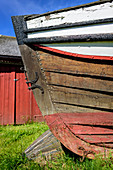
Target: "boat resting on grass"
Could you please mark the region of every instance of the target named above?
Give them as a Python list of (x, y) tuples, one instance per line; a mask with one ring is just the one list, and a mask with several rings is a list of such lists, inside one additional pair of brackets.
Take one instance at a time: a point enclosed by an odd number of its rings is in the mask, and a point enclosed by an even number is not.
[(50, 129), (56, 138), (67, 148), (78, 155), (90, 158), (94, 158), (96, 154), (105, 157), (109, 155), (109, 153), (113, 154), (113, 1), (106, 0), (104, 1), (98, 1), (87, 4), (64, 9), (37, 15), (13, 16), (12, 19), (17, 39), (29, 81), (25, 82), (30, 86), (28, 88), (33, 90), (34, 95), (38, 105)]

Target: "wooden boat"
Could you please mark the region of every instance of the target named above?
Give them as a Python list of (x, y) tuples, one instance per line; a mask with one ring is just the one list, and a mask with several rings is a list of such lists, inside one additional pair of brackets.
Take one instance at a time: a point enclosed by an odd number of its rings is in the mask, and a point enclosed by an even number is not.
[(33, 89), (34, 95), (40, 109), (51, 131), (62, 144), (70, 150), (78, 155), (90, 158), (94, 158), (96, 154), (106, 157), (110, 152), (113, 153), (113, 2), (109, 0), (97, 1), (92, 3), (86, 4), (38, 15), (14, 16), (12, 18), (13, 23), (17, 39), (29, 81), (25, 82), (29, 85), (29, 89)]

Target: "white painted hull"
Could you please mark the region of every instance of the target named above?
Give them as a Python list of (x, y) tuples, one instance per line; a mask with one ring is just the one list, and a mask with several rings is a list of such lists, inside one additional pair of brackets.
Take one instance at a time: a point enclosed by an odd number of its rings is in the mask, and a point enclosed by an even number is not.
[(35, 28), (43, 27), (48, 26), (58, 25), (68, 23), (76, 23), (85, 21), (101, 19), (106, 18), (112, 18), (113, 16), (113, 2), (109, 3), (110, 2), (107, 2), (103, 4), (94, 5), (87, 7), (75, 8), (75, 9), (73, 8), (69, 10), (62, 12), (53, 13), (49, 15), (41, 16), (38, 17), (34, 19), (27, 21), (27, 25), (28, 29)]
[(104, 56), (109, 56), (109, 57), (111, 56), (112, 58), (113, 54), (113, 41), (111, 42), (92, 42), (82, 43), (84, 42), (79, 43), (75, 42), (76, 43), (66, 43), (50, 44), (41, 44), (41, 45), (52, 48), (53, 49), (59, 50), (70, 53), (73, 53), (85, 55)]
[[(70, 36), (81, 36), (96, 35), (113, 34), (113, 20), (112, 23), (113, 17), (113, 2), (108, 2), (104, 3), (95, 5), (82, 7), (78, 8), (71, 8), (68, 10), (64, 11), (60, 11), (56, 13), (51, 13), (47, 15), (42, 15), (30, 20), (26, 21), (27, 25), (27, 29), (38, 29), (38, 31), (32, 31), (28, 32), (27, 37), (27, 39), (37, 39), (37, 41), (40, 39), (51, 39), (51, 41), (57, 37), (64, 37), (64, 39)], [(59, 50), (65, 52), (79, 54), (85, 55), (106, 56), (112, 57), (113, 55), (113, 40), (109, 41), (100, 41), (97, 39), (96, 41), (92, 41), (88, 42), (90, 40), (88, 39), (85, 41), (79, 42), (79, 40), (75, 42), (71, 42), (71, 41), (65, 43), (61, 41), (62, 42), (54, 43), (56, 42), (48, 43), (50, 42), (42, 43), (38, 42), (38, 44), (57, 50)], [(74, 23), (75, 25), (65, 27), (65, 25), (69, 24), (73, 24)], [(107, 19), (111, 19), (110, 22), (106, 21)], [(61, 27), (63, 23), (64, 27)]]
[(113, 24), (110, 23), (110, 24), (95, 25), (91, 26), (87, 26), (77, 27), (79, 28), (75, 27), (71, 28), (60, 29), (48, 31), (43, 31), (35, 33), (32, 33), (28, 34), (28, 38), (41, 38), (45, 37), (48, 38), (46, 37), (62, 36), (78, 35), (91, 34), (99, 34), (112, 33), (113, 31)]

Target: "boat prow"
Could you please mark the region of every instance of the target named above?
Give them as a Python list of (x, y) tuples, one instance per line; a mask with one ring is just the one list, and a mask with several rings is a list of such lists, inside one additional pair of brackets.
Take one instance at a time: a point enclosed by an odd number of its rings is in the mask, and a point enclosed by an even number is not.
[(99, 1), (87, 4), (64, 9), (39, 15), (23, 16), (16, 16), (12, 17), (14, 28), (26, 71), (29, 79), (28, 86), (29, 84), (29, 89), (32, 89), (38, 105), (51, 131), (64, 146), (73, 152), (83, 157), (94, 158), (96, 154), (105, 157), (111, 153), (113, 156), (113, 2), (109, 0)]

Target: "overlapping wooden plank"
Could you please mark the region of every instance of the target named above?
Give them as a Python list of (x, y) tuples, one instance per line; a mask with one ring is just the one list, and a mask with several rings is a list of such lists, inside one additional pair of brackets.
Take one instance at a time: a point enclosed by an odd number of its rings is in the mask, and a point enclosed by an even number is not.
[(81, 90), (69, 88), (53, 86), (51, 86), (51, 93), (52, 101), (54, 102), (58, 102), (62, 103), (60, 102), (67, 103), (73, 105), (80, 105), (88, 107), (95, 107), (95, 109), (97, 108), (108, 109), (112, 110), (113, 108), (113, 97), (109, 95), (107, 95), (100, 93), (102, 94), (95, 92), (88, 91), (84, 90)]
[[(110, 142), (108, 143), (113, 143), (113, 135), (77, 135), (79, 138), (89, 143), (94, 143), (92, 144), (96, 143), (94, 144), (98, 143), (105, 143)], [(104, 145), (105, 144), (103, 144), (103, 145)]]
[[(42, 28), (46, 26), (49, 27), (56, 25), (65, 24), (76, 23), (85, 21), (85, 22), (89, 21), (93, 21), (98, 19), (109, 18), (113, 16), (112, 14), (113, 8), (112, 10), (112, 2), (110, 1), (111, 3), (109, 3), (109, 1), (104, 2), (102, 1), (98, 1), (88, 4), (83, 4), (78, 6), (67, 8), (62, 9), (60, 10), (54, 11), (39, 15), (31, 15), (25, 16), (25, 18), (27, 21), (27, 26), (29, 29), (32, 28)], [(80, 16), (78, 17), (73, 17), (75, 16)]]
[(59, 103), (54, 103), (54, 107), (55, 107), (57, 112), (60, 113), (76, 113), (74, 112), (78, 113), (82, 113), (81, 112), (85, 113), (86, 112), (91, 112), (89, 113), (94, 112), (104, 112), (106, 111), (102, 111), (95, 108), (88, 108), (83, 106), (82, 108), (82, 106), (70, 105), (63, 103), (61, 103), (57, 102)]
[[(70, 150), (77, 154), (81, 155), (82, 156), (86, 156), (90, 158), (94, 158), (95, 157), (95, 153), (98, 154), (102, 156), (103, 154), (103, 157), (106, 150), (106, 155), (108, 155), (111, 150), (107, 148), (98, 146), (94, 144), (91, 144), (91, 145), (83, 140), (82, 140), (78, 137), (74, 135), (66, 125), (64, 122), (63, 117), (62, 119), (61, 114), (55, 114), (53, 115), (48, 115), (50, 116), (45, 116), (45, 118), (49, 126), (49, 127), (53, 133), (57, 138), (59, 140)], [(54, 116), (53, 118), (53, 120), (52, 117), (53, 116)], [(55, 118), (56, 116), (56, 119), (54, 119)]]
[(113, 26), (113, 24), (111, 23), (108, 23), (104, 24), (95, 24), (95, 26), (93, 25), (89, 25), (80, 27), (75, 26), (67, 28), (62, 28), (62, 32), (61, 29), (57, 29), (56, 27), (56, 29), (43, 31), (44, 30), (33, 32), (31, 33), (33, 34), (29, 33), (28, 32), (28, 36), (29, 40), (31, 38), (46, 38), (44, 39), (48, 38), (48, 40), (51, 36), (53, 39), (53, 37), (57, 38), (56, 37), (64, 36), (64, 40), (65, 39), (65, 35), (68, 36), (72, 35), (71, 36), (75, 35), (75, 36), (79, 35), (83, 35), (82, 36), (90, 34), (90, 35), (93, 34), (103, 34), (112, 32)]
[(45, 72), (45, 73), (47, 80), (48, 84), (52, 84), (62, 86), (73, 87), (83, 89), (81, 88), (85, 89), (98, 90), (108, 92), (113, 92), (113, 81), (111, 80), (105, 80), (87, 77), (83, 76), (85, 77), (73, 75), (62, 74), (51, 72)]
[(61, 72), (61, 73), (74, 74), (78, 74), (94, 76), (109, 77), (113, 77), (113, 68), (112, 61), (107, 62), (103, 61), (93, 60), (79, 60), (69, 56), (69, 57), (64, 55), (60, 56), (57, 55), (59, 54), (52, 54), (41, 51), (38, 51), (41, 61), (43, 69), (46, 71)]
[(79, 125), (67, 125), (72, 132), (76, 135), (101, 135), (112, 134), (112, 138), (113, 136), (113, 129), (102, 127), (89, 126)]
[(74, 124), (87, 125), (94, 125), (105, 126), (109, 126), (113, 127), (113, 113), (111, 112), (107, 112), (99, 113), (101, 112), (97, 112), (95, 113), (60, 113), (60, 116), (66, 124), (72, 124), (76, 125)]
[(98, 144), (96, 145), (101, 146), (105, 148), (105, 147), (108, 148), (112, 148), (113, 150), (113, 143), (108, 144), (110, 143), (104, 143), (102, 144)]

